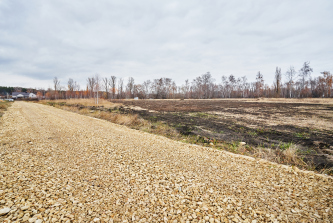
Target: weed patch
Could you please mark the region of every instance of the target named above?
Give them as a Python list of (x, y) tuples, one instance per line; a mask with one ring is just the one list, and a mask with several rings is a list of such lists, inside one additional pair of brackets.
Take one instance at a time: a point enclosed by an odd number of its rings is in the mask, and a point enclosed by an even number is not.
[(279, 149), (283, 150), (283, 151), (288, 149), (292, 147), (293, 145), (291, 142), (289, 143), (280, 143), (278, 147), (279, 147)]
[(6, 101), (2, 102), (1, 100), (0, 105), (0, 117), (2, 117), (4, 113), (14, 102), (10, 102)]

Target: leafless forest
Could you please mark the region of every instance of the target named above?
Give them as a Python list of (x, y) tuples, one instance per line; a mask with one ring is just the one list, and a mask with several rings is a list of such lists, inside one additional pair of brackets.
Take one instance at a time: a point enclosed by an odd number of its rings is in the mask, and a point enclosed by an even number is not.
[[(187, 79), (182, 85), (178, 85), (170, 78), (161, 78), (145, 81), (141, 84), (137, 84), (134, 78), (130, 77), (126, 80), (121, 77), (112, 76), (108, 77), (102, 77), (97, 74), (87, 78), (86, 86), (80, 86), (74, 79), (62, 80), (56, 77), (53, 79), (52, 88), (46, 89), (23, 89), (36, 93), (38, 98), (53, 99), (84, 98), (122, 99), (138, 97), (140, 99), (178, 99), (176, 98), (195, 99), (228, 98), (254, 98), (258, 97), (277, 98), (292, 98), (323, 97), (327, 98), (332, 97), (332, 74), (328, 71), (321, 72), (319, 76), (315, 78), (311, 77), (313, 70), (310, 65), (310, 62), (304, 62), (303, 66), (297, 70), (292, 66), (284, 72), (277, 66), (273, 83), (266, 83), (263, 74), (259, 71), (256, 75), (256, 82), (249, 82), (246, 76), (241, 77), (237, 77), (232, 74), (228, 76), (222, 76), (220, 80), (213, 79), (210, 71), (191, 80)], [(12, 88), (12, 91), (23, 91), (19, 88)], [(4, 95), (5, 90), (1, 89)]]

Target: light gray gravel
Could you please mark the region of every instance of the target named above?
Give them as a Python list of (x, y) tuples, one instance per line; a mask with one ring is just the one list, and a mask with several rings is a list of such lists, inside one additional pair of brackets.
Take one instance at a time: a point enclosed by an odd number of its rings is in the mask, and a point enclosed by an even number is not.
[(149, 222), (325, 222), (333, 222), (332, 214), (333, 202), (333, 182), (332, 178), (280, 165), (203, 147), (176, 142), (162, 137), (145, 133), (93, 118), (38, 104), (23, 102), (15, 102), (2, 118), (0, 125), (0, 213), (8, 212), (0, 216), (0, 220), (6, 222)]

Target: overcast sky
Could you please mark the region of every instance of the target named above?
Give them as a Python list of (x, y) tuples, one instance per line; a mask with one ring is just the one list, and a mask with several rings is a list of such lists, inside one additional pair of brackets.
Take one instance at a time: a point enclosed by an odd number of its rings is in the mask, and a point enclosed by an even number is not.
[(124, 1), (100, 0), (96, 1), (80, 0), (0, 0), (0, 86), (45, 87), (52, 86), (52, 80), (56, 75), (64, 86), (70, 77), (79, 82), (84, 88), (87, 77), (97, 74), (103, 77), (117, 76), (125, 78), (133, 76), (137, 84), (145, 80), (166, 77), (172, 78), (179, 86), (187, 79), (191, 80), (209, 70), (218, 83), (222, 75), (233, 74), (238, 77), (246, 75), (250, 81), (254, 81), (257, 72), (262, 71), (266, 83), (272, 83), (276, 66), (281, 67), (283, 74), (291, 64), (298, 71), (305, 61), (310, 61), (314, 71), (312, 76), (316, 76), (325, 70), (333, 72), (333, 0), (243, 0), (223, 1), (203, 0), (162, 1), (130, 0)]

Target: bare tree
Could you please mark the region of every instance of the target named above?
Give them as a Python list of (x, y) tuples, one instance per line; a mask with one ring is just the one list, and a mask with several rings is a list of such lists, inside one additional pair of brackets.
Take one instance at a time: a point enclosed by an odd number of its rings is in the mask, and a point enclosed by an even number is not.
[(161, 79), (154, 79), (152, 85), (152, 93), (154, 96), (154, 98), (159, 99), (163, 97), (162, 94), (163, 96), (163, 87), (164, 83), (163, 82), (163, 78), (159, 78)]
[(333, 76), (329, 71), (325, 71), (320, 73), (323, 74), (323, 80), (325, 84), (324, 83), (324, 88), (325, 94), (323, 94), (327, 97), (331, 97), (332, 88), (333, 82)]
[(80, 89), (80, 87), (79, 83), (75, 81), (74, 84), (74, 90), (79, 91)]
[(202, 99), (204, 97), (203, 86), (202, 88), (203, 84), (202, 77), (200, 76), (196, 77), (192, 82), (191, 91), (192, 89), (192, 96), (193, 98)]
[(310, 62), (304, 62), (303, 67), (300, 69), (299, 74), (300, 79), (301, 83), (301, 85), (302, 91), (305, 87), (306, 83), (306, 78), (310, 76), (313, 71), (313, 69), (309, 66)]
[(110, 83), (112, 94), (112, 98), (115, 99), (116, 85), (116, 78), (117, 80), (116, 76), (111, 76)]
[(67, 86), (68, 84), (68, 90), (72, 92), (73, 90), (74, 92), (74, 83), (73, 79), (69, 78), (68, 82)]
[(223, 75), (221, 78), (222, 82), (221, 87), (221, 94), (223, 95), (220, 95), (224, 98), (225, 98), (229, 97), (230, 99), (231, 93), (231, 89), (230, 84), (228, 78), (228, 77)]
[(60, 79), (59, 81), (57, 77), (54, 77), (53, 82), (55, 94), (55, 99), (57, 99), (57, 91), (61, 90), (60, 89)]
[(108, 99), (109, 91), (109, 81), (107, 77), (104, 77), (103, 79), (102, 77), (103, 87), (104, 88), (106, 97), (104, 98)]
[(211, 97), (212, 85), (213, 80), (212, 78), (212, 74), (211, 76), (210, 72), (206, 72), (208, 73), (204, 74), (201, 76), (202, 80), (203, 96), (206, 99)]
[(247, 78), (248, 77), (244, 76), (242, 77), (241, 78), (241, 85), (242, 97), (245, 97), (245, 92), (247, 88), (248, 84), (247, 82)]
[(152, 94), (154, 94), (154, 97), (158, 99), (164, 99), (172, 97), (173, 91), (173, 83), (171, 78), (160, 78), (158, 79), (154, 79), (153, 83), (152, 84)]
[(185, 81), (184, 92), (185, 90), (185, 98), (189, 98), (189, 92), (190, 86), (189, 81), (187, 78)]
[(236, 83), (236, 79), (234, 75), (232, 74), (230, 74), (229, 79), (230, 90), (229, 97), (230, 99), (230, 95), (232, 95), (234, 91)]
[(133, 98), (134, 96), (134, 79), (133, 77), (129, 77), (128, 79), (127, 88), (128, 93), (130, 98)]
[(88, 84), (87, 82), (87, 86), (89, 91), (89, 95), (90, 99), (92, 97), (94, 97), (94, 90), (95, 82), (96, 82), (94, 77), (89, 77), (87, 80)]
[(163, 98), (169, 98), (173, 96), (171, 96), (172, 94), (172, 79), (170, 78), (163, 78), (163, 85), (164, 85), (162, 89), (163, 94)]
[(296, 72), (293, 66), (290, 66), (289, 70), (287, 71), (285, 75), (287, 78), (287, 86), (289, 90), (289, 96), (291, 99), (292, 95), (293, 87), (294, 83), (294, 79), (296, 75)]
[(54, 77), (53, 82), (55, 92), (56, 91), (58, 91), (60, 87), (60, 82), (57, 77)]
[(262, 95), (262, 91), (264, 86), (264, 82), (263, 75), (259, 72), (261, 71), (259, 71), (256, 77), (256, 85), (257, 97), (260, 97)]
[(172, 81), (171, 86), (170, 84), (171, 88), (171, 95), (173, 99), (174, 99), (177, 92), (177, 86), (175, 82), (176, 81)]
[(118, 85), (118, 98), (121, 99), (123, 98), (124, 84), (123, 78), (119, 78)]
[(146, 98), (148, 98), (150, 93), (150, 89), (151, 81), (149, 80), (146, 81), (145, 80), (142, 87), (143, 89), (145, 99)]
[[(74, 85), (75, 97), (77, 98), (79, 96), (80, 86), (75, 80)], [(81, 93), (81, 99), (82, 97), (82, 91)]]
[(274, 83), (276, 97), (279, 97), (281, 92), (281, 68), (277, 67), (276, 68)]
[(186, 78), (185, 82), (186, 83), (179, 88), (179, 92), (183, 93), (182, 94), (182, 98), (186, 99), (189, 98), (189, 93), (190, 87), (188, 78), (187, 80)]
[(98, 74), (96, 74), (95, 77), (95, 84), (94, 88), (96, 93), (96, 104), (100, 103), (99, 102), (99, 98), (100, 84), (100, 78)]

